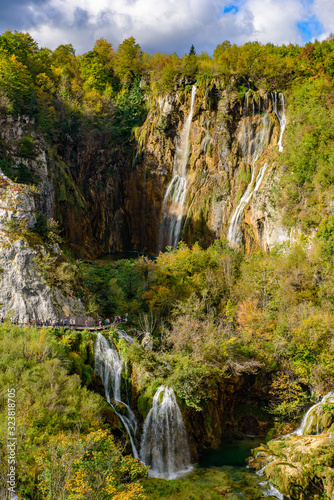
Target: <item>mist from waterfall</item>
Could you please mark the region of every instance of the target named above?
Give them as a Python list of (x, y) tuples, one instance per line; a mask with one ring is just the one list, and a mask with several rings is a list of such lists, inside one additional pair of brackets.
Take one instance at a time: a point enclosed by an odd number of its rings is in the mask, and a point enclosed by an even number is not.
[(172, 479), (177, 477), (181, 474), (190, 471), (192, 468), (190, 464), (190, 453), (186, 430), (184, 424), (182, 414), (178, 406), (175, 396), (174, 390), (170, 387), (160, 386), (156, 392), (153, 399), (152, 407), (145, 420), (141, 442), (140, 453), (140, 459), (150, 466), (149, 477), (157, 477), (167, 479)]
[(177, 246), (180, 237), (183, 211), (186, 197), (187, 187), (187, 164), (189, 156), (189, 144), (190, 130), (194, 109), (196, 90), (196, 86), (193, 84), (192, 89), (190, 111), (180, 134), (180, 139), (174, 160), (173, 177), (166, 191), (163, 202), (163, 212), (159, 235), (158, 251), (163, 251), (168, 246)]
[[(112, 348), (107, 340), (102, 334), (98, 333), (95, 345), (95, 373), (100, 376), (104, 386), (106, 398), (108, 402), (112, 407), (122, 422), (129, 436), (132, 448), (133, 456), (139, 458), (135, 443), (135, 439), (137, 428), (137, 421), (135, 416), (129, 405), (122, 401), (121, 396), (121, 386), (123, 362), (116, 349)], [(124, 413), (117, 412), (117, 403), (120, 403)], [(120, 332), (120, 337), (124, 336)], [(124, 414), (126, 411), (127, 415)]]

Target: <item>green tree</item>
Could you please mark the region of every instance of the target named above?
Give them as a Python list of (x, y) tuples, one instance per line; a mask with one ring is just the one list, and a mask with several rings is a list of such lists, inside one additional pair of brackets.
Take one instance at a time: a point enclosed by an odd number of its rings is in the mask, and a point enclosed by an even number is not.
[(322, 241), (326, 250), (330, 255), (334, 255), (334, 214), (328, 215), (330, 216), (325, 216), (320, 225), (317, 234), (317, 238)]
[(26, 66), (19, 62), (14, 54), (10, 55), (5, 50), (0, 50), (0, 95), (3, 105), (7, 108), (9, 112), (17, 112), (27, 111), (30, 103), (32, 92), (32, 81)]
[(37, 54), (38, 50), (38, 46), (37, 44), (28, 33), (24, 33), (16, 31), (14, 33), (10, 30), (6, 30), (0, 37), (0, 49), (4, 50), (9, 54), (15, 54), (17, 60), (25, 65), (28, 65), (30, 59), (33, 54)]
[(195, 56), (196, 55), (196, 51), (193, 44), (192, 44), (189, 52), (189, 56), (193, 56), (191, 55)]
[(136, 41), (134, 37), (129, 37), (131, 38), (126, 39), (118, 46), (117, 50), (117, 54), (115, 60), (115, 69), (117, 74), (124, 85), (128, 85), (132, 83), (134, 79), (141, 76), (143, 69), (143, 53), (139, 45)]

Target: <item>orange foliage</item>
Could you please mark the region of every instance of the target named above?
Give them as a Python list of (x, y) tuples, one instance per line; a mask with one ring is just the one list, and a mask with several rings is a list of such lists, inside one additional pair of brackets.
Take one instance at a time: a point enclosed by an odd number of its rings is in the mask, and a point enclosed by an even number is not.
[(263, 311), (257, 308), (257, 302), (253, 299), (247, 299), (240, 304), (237, 315), (238, 329), (245, 342), (261, 340), (271, 340), (273, 337), (273, 330), (275, 325), (274, 321), (266, 311)]

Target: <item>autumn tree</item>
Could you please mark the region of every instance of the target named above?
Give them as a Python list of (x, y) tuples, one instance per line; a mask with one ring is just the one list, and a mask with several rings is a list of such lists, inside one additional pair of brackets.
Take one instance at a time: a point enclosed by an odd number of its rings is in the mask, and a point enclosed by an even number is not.
[(30, 103), (32, 88), (32, 81), (26, 66), (17, 60), (15, 54), (9, 55), (5, 50), (0, 50), (0, 96), (3, 106), (5, 106), (9, 112), (19, 112), (23, 110), (26, 111)]
[(129, 85), (136, 77), (140, 77), (142, 73), (143, 67), (143, 53), (139, 45), (136, 41), (134, 37), (129, 37), (131, 38), (126, 39), (118, 46), (115, 61), (115, 70), (120, 79), (124, 85)]

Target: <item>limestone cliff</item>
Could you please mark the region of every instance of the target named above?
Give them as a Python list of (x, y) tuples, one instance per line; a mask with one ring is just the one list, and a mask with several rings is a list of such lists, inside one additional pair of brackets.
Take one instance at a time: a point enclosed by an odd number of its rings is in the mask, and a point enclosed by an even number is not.
[(50, 288), (43, 278), (37, 263), (37, 258), (51, 252), (60, 253), (59, 247), (55, 245), (51, 248), (43, 243), (36, 233), (32, 232), (36, 222), (36, 207), (35, 200), (36, 188), (34, 188), (13, 182), (0, 171), (0, 315), (15, 321), (25, 323), (31, 320), (44, 322), (48, 320), (70, 316), (76, 317), (78, 321), (85, 316), (85, 309), (81, 303), (58, 288)]
[[(95, 257), (101, 253), (140, 250), (154, 255), (166, 246), (164, 232), (179, 229), (178, 239), (183, 239), (189, 244), (199, 241), (201, 245), (208, 246), (217, 238), (226, 237), (233, 246), (242, 246), (248, 253), (258, 246), (267, 251), (275, 244), (294, 239), (299, 235), (298, 220), (293, 232), (284, 225), (283, 211), (279, 197), (279, 183), (284, 173), (283, 151), (287, 139), (285, 123), (289, 129), (289, 97), (277, 92), (269, 93), (259, 89), (240, 94), (236, 81), (225, 82), (219, 78), (209, 81), (203, 79), (196, 83), (196, 94), (192, 100), (193, 81), (179, 81), (174, 92), (164, 95), (146, 95), (149, 112), (146, 121), (135, 133), (136, 139), (121, 143), (109, 132), (94, 129), (84, 130), (75, 138), (68, 133), (59, 141), (53, 144), (38, 132), (32, 118), (4, 116), (1, 121), (1, 150), (3, 157), (10, 160), (14, 174), (25, 166), (34, 177), (38, 188), (34, 194), (36, 210), (56, 219), (60, 222), (66, 242), (70, 244), (76, 255)], [(33, 143), (33, 153), (23, 156), (22, 143), (29, 138)], [(180, 177), (178, 163), (183, 154), (184, 175)], [(183, 137), (187, 121), (189, 126), (186, 145)], [(180, 182), (184, 188), (180, 192)]]
[[(24, 164), (38, 180), (38, 194), (34, 195), (37, 210), (60, 221), (66, 239), (77, 255), (97, 256), (102, 253), (135, 250), (145, 251), (154, 255), (166, 245), (162, 243), (163, 221), (170, 210), (177, 219), (172, 224), (180, 226), (179, 238), (190, 244), (198, 241), (206, 247), (216, 238), (227, 237), (234, 246), (243, 246), (247, 252), (259, 246), (268, 251), (274, 244), (293, 239), (298, 233), (298, 227), (293, 233), (284, 225), (278, 193), (280, 179), (283, 174), (282, 150), (286, 142), (285, 122), (285, 113), (289, 128), (289, 114), (288, 97), (280, 93), (270, 93), (260, 90), (251, 90), (241, 95), (235, 82), (216, 79), (209, 82), (204, 80), (196, 84), (196, 94), (192, 103), (191, 81), (180, 82), (175, 91), (163, 96), (147, 96), (149, 111), (146, 121), (136, 132), (136, 142), (132, 140), (122, 144), (110, 133), (94, 129), (84, 131), (75, 139), (68, 134), (57, 144), (47, 143), (36, 131), (33, 120), (24, 117), (14, 120), (8, 116), (2, 120), (2, 150), (14, 160), (14, 169)], [(19, 144), (26, 136), (33, 138), (35, 153), (33, 157), (21, 158)], [(182, 183), (186, 185), (183, 193), (173, 181), (177, 173), (181, 147), (185, 163)], [(187, 143), (182, 145), (184, 129), (188, 119), (189, 125)], [(176, 196), (182, 197), (182, 207), (174, 205)], [(169, 189), (171, 197), (166, 203), (166, 194)]]
[[(228, 236), (232, 218), (244, 194), (249, 186), (250, 196), (239, 214), (231, 244), (242, 244), (248, 249), (258, 245), (266, 250), (274, 244), (289, 240), (289, 231), (283, 226), (280, 214), (274, 203), (274, 190), (280, 178), (280, 153), (283, 130), (279, 120), (284, 112), (283, 94), (250, 91), (241, 97), (231, 85), (224, 87), (222, 81), (217, 80), (197, 89), (190, 131), (186, 178), (187, 186), (180, 237), (189, 243), (199, 240), (203, 245), (208, 245), (216, 238)], [(146, 230), (146, 244), (152, 253), (158, 246), (158, 233), (161, 221), (164, 195), (175, 170), (175, 161), (185, 120), (189, 114), (190, 100), (190, 85), (164, 97), (160, 96), (153, 100), (148, 118), (138, 134), (138, 156), (135, 176), (140, 171), (145, 182), (146, 204), (145, 224)], [(135, 233), (133, 244), (139, 245), (139, 234)], [(134, 185), (134, 181), (129, 180), (128, 187)]]

